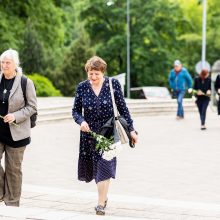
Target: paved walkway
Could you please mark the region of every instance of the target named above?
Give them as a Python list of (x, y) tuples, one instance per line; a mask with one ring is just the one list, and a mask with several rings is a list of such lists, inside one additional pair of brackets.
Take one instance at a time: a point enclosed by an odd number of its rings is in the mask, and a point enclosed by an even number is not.
[(79, 134), (78, 126), (70, 120), (46, 124), (40, 124), (32, 130), (32, 144), (26, 149), (23, 167), (23, 191), (20, 208), (6, 207), (1, 203), (0, 208), (0, 219), (7, 220), (13, 219), (20, 220), (26, 219), (51, 220), (91, 219), (122, 220), (148, 219), (171, 220), (220, 220), (220, 141), (219, 137), (220, 129), (220, 119), (216, 114), (209, 111), (207, 118), (207, 130), (202, 132), (199, 128), (199, 118), (197, 114), (188, 114), (184, 120), (176, 121), (174, 116), (134, 117), (136, 128), (139, 132), (139, 142), (134, 150), (126, 146), (118, 159), (117, 176), (110, 186), (109, 202), (105, 217), (95, 216), (94, 207), (97, 201), (96, 186), (94, 182), (88, 184), (77, 181), (77, 165)]

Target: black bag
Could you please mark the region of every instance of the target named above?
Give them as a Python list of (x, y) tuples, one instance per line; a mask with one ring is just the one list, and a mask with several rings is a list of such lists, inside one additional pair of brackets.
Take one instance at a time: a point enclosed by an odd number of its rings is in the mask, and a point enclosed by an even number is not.
[[(131, 139), (130, 130), (129, 132), (127, 121), (122, 117), (124, 116), (119, 116), (117, 117), (112, 117), (103, 125), (99, 131), (99, 135), (100, 134), (108, 138), (109, 138), (113, 136), (114, 137), (114, 141), (116, 142), (120, 140), (120, 136), (119, 138), (118, 133), (115, 125), (115, 121), (118, 119), (125, 131), (129, 141), (129, 146), (132, 148), (136, 147), (135, 146), (132, 142), (132, 137)], [(137, 133), (136, 130), (135, 132)]]
[[(25, 102), (25, 104), (27, 103), (26, 92), (27, 81), (27, 77), (26, 77), (22, 75), (21, 80), (21, 85), (24, 98)], [(37, 112), (35, 113), (31, 116), (30, 117), (30, 127), (32, 128), (36, 126), (37, 116)]]
[(109, 119), (101, 128), (99, 132), (99, 134), (100, 134), (108, 138), (112, 137), (113, 135), (114, 141), (115, 143), (119, 141), (123, 144), (128, 143), (129, 143), (130, 147), (134, 148), (135, 146), (132, 142), (132, 140), (128, 126), (127, 122), (124, 117), (118, 114), (117, 107), (115, 101), (114, 94), (113, 90), (112, 83), (111, 79), (109, 79), (109, 83), (111, 96), (113, 108), (114, 116)]

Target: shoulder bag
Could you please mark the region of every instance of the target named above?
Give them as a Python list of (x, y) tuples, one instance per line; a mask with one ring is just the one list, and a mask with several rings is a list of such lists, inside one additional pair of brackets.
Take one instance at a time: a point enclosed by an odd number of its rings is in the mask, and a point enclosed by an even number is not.
[(115, 143), (120, 141), (122, 145), (123, 144), (129, 143), (129, 146), (133, 148), (136, 146), (132, 143), (132, 140), (128, 126), (127, 122), (123, 116), (119, 114), (116, 106), (114, 94), (112, 85), (112, 81), (109, 77), (109, 83), (111, 96), (114, 114), (114, 116), (109, 119), (101, 128), (99, 133), (104, 136), (108, 138), (109, 138), (112, 136), (114, 137), (114, 141)]

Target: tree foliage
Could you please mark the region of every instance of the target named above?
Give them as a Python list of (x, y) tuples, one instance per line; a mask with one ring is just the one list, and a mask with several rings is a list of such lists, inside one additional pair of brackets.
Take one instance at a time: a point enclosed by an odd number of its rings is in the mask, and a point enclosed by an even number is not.
[(47, 78), (36, 73), (32, 73), (32, 74), (28, 76), (34, 83), (34, 84), (36, 88), (36, 92), (37, 96), (43, 97), (54, 96), (61, 96), (61, 92), (55, 88), (51, 81)]
[(78, 83), (81, 81), (85, 80), (87, 77), (84, 68), (85, 63), (88, 58), (94, 54), (90, 47), (89, 41), (86, 37), (86, 35), (83, 35), (85, 36), (74, 41), (65, 55), (64, 60), (64, 62), (61, 68), (62, 69), (58, 69), (56, 77), (60, 81), (55, 82), (55, 85), (60, 88), (61, 92), (65, 95), (67, 96), (72, 95), (70, 96), (74, 95), (75, 90)]
[(115, 1), (113, 5), (108, 6), (106, 1), (95, 0), (93, 1), (87, 1), (85, 6), (80, 13), (80, 18), (85, 22), (85, 28), (89, 35), (91, 40), (91, 45), (93, 45), (96, 50), (97, 54), (102, 57), (107, 61), (108, 65), (108, 71), (109, 75), (114, 75), (120, 73), (125, 72), (126, 66), (126, 12), (126, 5), (124, 1)]
[[(0, 0), (0, 8), (1, 18), (0, 25), (1, 31), (0, 38), (1, 42), (0, 47), (1, 52), (9, 48), (13, 48), (19, 51), (24, 72), (31, 73), (37, 72), (50, 78), (53, 83), (61, 90), (64, 95), (73, 95), (77, 84), (86, 78), (84, 70), (84, 64), (89, 57), (95, 54), (105, 59), (108, 64), (108, 76), (126, 72), (127, 61), (126, 43), (127, 26), (126, 15), (126, 1), (114, 0), (44, 0), (15, 0)], [(195, 65), (201, 58), (202, 30), (202, 14), (203, 0), (131, 0), (130, 5), (130, 41), (131, 75), (131, 86), (156, 85), (167, 85), (167, 77), (175, 59), (180, 59), (194, 77), (195, 73)], [(207, 61), (212, 64), (219, 58), (220, 48), (220, 0), (208, 0), (207, 5)]]
[(37, 36), (37, 33), (33, 30), (31, 28), (27, 28), (24, 34), (24, 35), (23, 45), (20, 52), (22, 59), (22, 66), (25, 71), (26, 72), (31, 74), (32, 73), (38, 72), (38, 71), (43, 74), (45, 65), (44, 60), (44, 52), (43, 47), (40, 41)]

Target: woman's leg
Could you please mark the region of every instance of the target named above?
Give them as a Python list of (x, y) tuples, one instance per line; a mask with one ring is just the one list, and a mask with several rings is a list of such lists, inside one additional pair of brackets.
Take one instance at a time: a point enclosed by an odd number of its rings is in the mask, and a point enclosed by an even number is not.
[(4, 193), (4, 187), (5, 175), (1, 162), (4, 151), (4, 146), (0, 141), (0, 201), (4, 200), (3, 199)]
[(198, 109), (200, 117), (201, 123), (202, 126), (203, 117), (202, 119), (202, 103), (201, 99), (198, 98), (196, 102)]
[(22, 164), (24, 151), (26, 147), (13, 148), (6, 145), (5, 150), (5, 188), (4, 201), (7, 206), (19, 206), (21, 194), (22, 178), (22, 167), (21, 169)]
[[(219, 99), (217, 107), (218, 113), (219, 116), (220, 114), (220, 101)], [(220, 99), (220, 96), (219, 97)]]
[(97, 183), (98, 193), (98, 205), (100, 205), (104, 207), (105, 205), (105, 201), (107, 200), (107, 196), (110, 182), (110, 179), (102, 181), (101, 181)]
[(207, 108), (209, 103), (209, 100), (204, 100), (202, 103), (201, 118), (201, 124), (204, 125), (205, 125), (206, 115)]

